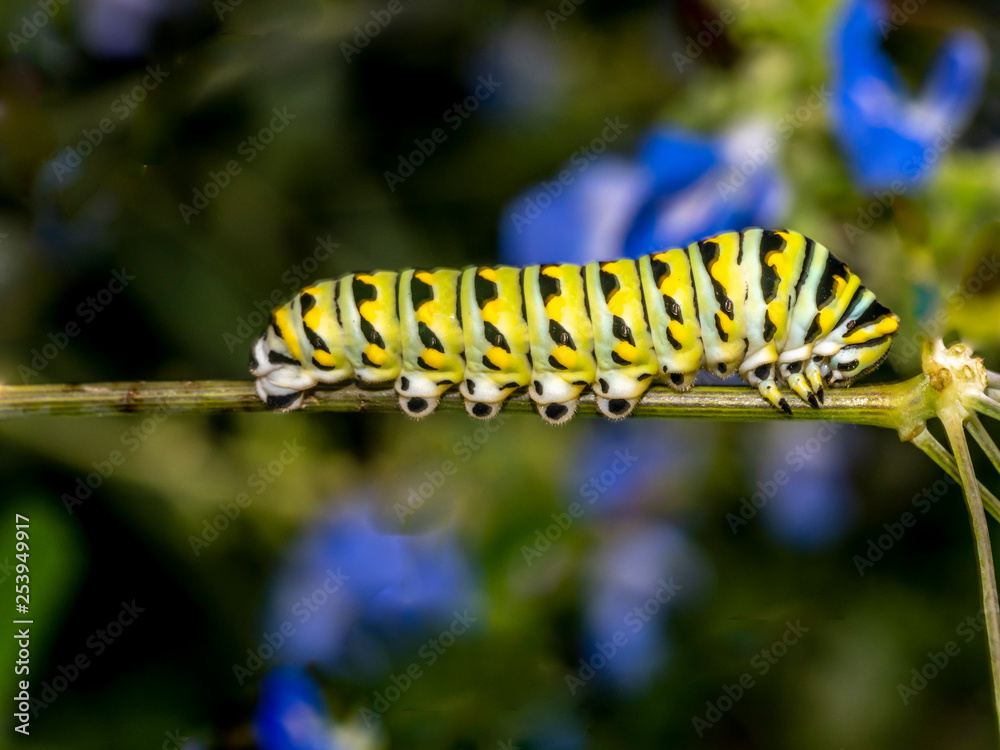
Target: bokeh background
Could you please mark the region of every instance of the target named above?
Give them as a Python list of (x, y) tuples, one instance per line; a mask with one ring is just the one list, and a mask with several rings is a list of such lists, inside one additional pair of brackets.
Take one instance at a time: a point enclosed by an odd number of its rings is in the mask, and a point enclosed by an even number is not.
[[(399, 415), (268, 414), (28, 419), (0, 423), (1, 591), (13, 601), (14, 513), (31, 518), (32, 718), (30, 738), (14, 734), (8, 707), (0, 742), (43, 748), (263, 748), (267, 750), (411, 748), (982, 748), (996, 745), (971, 535), (960, 493), (927, 458), (889, 432), (816, 424), (743, 425), (579, 419), (559, 429), (522, 415), (485, 424), (446, 412), (417, 423)], [(936, 336), (969, 341), (995, 370), (1000, 362), (1000, 32), (993, 2), (754, 0), (480, 2), (251, 0), (4, 0), (0, 13), (0, 379), (6, 383), (245, 378), (248, 349), (268, 310), (307, 281), (369, 268), (590, 260), (637, 254), (745, 225), (788, 226), (820, 240), (854, 268), (904, 322), (893, 356), (870, 380), (887, 381), (917, 373), (921, 340)], [(0, 644), (0, 689), (15, 695), (11, 638)]]

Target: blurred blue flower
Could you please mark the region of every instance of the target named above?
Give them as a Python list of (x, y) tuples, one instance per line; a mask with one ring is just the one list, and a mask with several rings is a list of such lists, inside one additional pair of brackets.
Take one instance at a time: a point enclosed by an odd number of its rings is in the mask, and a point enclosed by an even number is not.
[(964, 30), (951, 34), (940, 52), (918, 98), (911, 98), (899, 73), (880, 45), (887, 34), (897, 26), (889, 21), (889, 10), (881, 0), (850, 0), (845, 7), (833, 39), (833, 120), (835, 133), (849, 159), (859, 185), (867, 191), (889, 188), (894, 181), (920, 183), (928, 176), (944, 151), (952, 145), (974, 111), (980, 98), (988, 61), (985, 45), (976, 34)]
[(552, 36), (539, 28), (533, 19), (515, 18), (509, 22), (492, 29), (489, 35), (476, 45), (476, 52), (466, 67), (466, 82), (469, 91), (475, 91), (484, 76), (498, 85), (480, 100), (482, 109), (486, 115), (507, 119), (521, 127), (535, 127), (563, 105), (567, 85), (566, 65), (562, 65)]
[(773, 225), (783, 218), (787, 192), (784, 181), (768, 160), (756, 161), (750, 156), (769, 134), (756, 125), (745, 126), (717, 139), (667, 127), (656, 128), (645, 136), (634, 159), (608, 155), (598, 156), (627, 125), (609, 117), (600, 137), (575, 152), (559, 174), (523, 192), (505, 208), (500, 225), (500, 248), (502, 261), (516, 265), (565, 262), (578, 263), (642, 255), (661, 248), (683, 246), (711, 234), (756, 225)]
[(254, 735), (261, 750), (337, 750), (332, 729), (332, 721), (319, 688), (308, 674), (303, 669), (295, 667), (277, 667), (262, 680), (257, 708), (253, 718)]
[(844, 467), (854, 465), (848, 450), (860, 436), (848, 437), (840, 433), (844, 425), (824, 424), (817, 425), (780, 425), (780, 430), (764, 428), (772, 439), (761, 442), (756, 431), (752, 437), (754, 450), (762, 455), (756, 463), (761, 476), (749, 499), (756, 505), (762, 505), (762, 515), (767, 532), (776, 539), (790, 546), (802, 549), (823, 548), (837, 541), (847, 531), (855, 513), (856, 500), (850, 478)]
[(82, 5), (78, 34), (88, 51), (99, 57), (114, 58), (141, 56), (147, 51), (157, 26), (164, 18), (183, 15), (194, 10), (197, 6), (196, 0), (92, 0)]
[(290, 560), (277, 575), (266, 624), (272, 632), (288, 622), (295, 632), (277, 654), (278, 661), (321, 664), (332, 672), (362, 678), (378, 678), (390, 670), (396, 658), (410, 659), (422, 640), (432, 631), (442, 629), (453, 620), (454, 612), (475, 607), (475, 585), (472, 570), (450, 527), (425, 534), (401, 535), (378, 529), (367, 497), (358, 497), (343, 505), (334, 517), (312, 526), (294, 545)]
[[(594, 670), (593, 680), (625, 692), (640, 692), (666, 664), (670, 649), (666, 625), (669, 611), (681, 597), (691, 596), (701, 589), (706, 577), (705, 565), (697, 549), (678, 528), (666, 523), (645, 521), (636, 523), (617, 524), (598, 542), (589, 564), (584, 621), (584, 662)], [(589, 676), (586, 672), (578, 672), (582, 679)]]
[(569, 464), (563, 478), (566, 504), (578, 502), (586, 509), (586, 518), (625, 517), (646, 510), (663, 510), (675, 495), (689, 493), (688, 480), (699, 475), (708, 455), (702, 446), (691, 439), (692, 431), (702, 431), (700, 426), (682, 428), (656, 420), (624, 420), (619, 422), (599, 423), (591, 426), (573, 462)]

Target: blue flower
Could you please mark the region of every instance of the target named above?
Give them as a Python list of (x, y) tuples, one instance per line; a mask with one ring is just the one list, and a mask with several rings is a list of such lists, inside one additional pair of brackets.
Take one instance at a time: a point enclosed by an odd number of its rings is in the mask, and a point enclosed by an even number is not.
[(702, 588), (706, 577), (706, 567), (699, 552), (682, 531), (669, 524), (652, 521), (613, 524), (596, 544), (589, 563), (584, 620), (584, 657), (576, 676), (585, 684), (573, 684), (579, 690), (592, 680), (624, 692), (640, 692), (667, 662), (670, 650), (667, 622), (669, 612), (680, 598), (693, 595)]
[(953, 144), (979, 102), (988, 61), (985, 45), (976, 34), (965, 31), (953, 33), (946, 41), (919, 96), (911, 99), (897, 69), (881, 48), (881, 43), (896, 26), (890, 22), (888, 10), (881, 0), (852, 0), (847, 3), (833, 39), (833, 118), (835, 133), (849, 160), (859, 186), (868, 191), (888, 188), (895, 182), (918, 184), (928, 177), (943, 152)]
[(275, 656), (285, 663), (318, 663), (335, 673), (376, 680), (390, 670), (396, 659), (410, 658), (423, 639), (451, 623), (455, 613), (474, 606), (474, 581), (470, 566), (450, 527), (425, 534), (403, 535), (380, 530), (366, 497), (357, 497), (345, 504), (335, 516), (314, 526), (294, 545), (291, 558), (277, 577), (267, 618), (269, 632), (279, 631), (284, 623), (295, 630)]
[(337, 750), (338, 746), (334, 740), (333, 723), (319, 689), (312, 679), (304, 670), (294, 667), (279, 667), (268, 674), (262, 681), (257, 708), (253, 718), (253, 729), (258, 744), (264, 750)]
[(771, 225), (782, 220), (786, 198), (785, 183), (770, 163), (753, 161), (748, 154), (767, 137), (757, 126), (742, 127), (721, 138), (711, 138), (663, 126), (647, 133), (634, 159), (610, 155), (596, 156), (592, 148), (578, 150), (559, 174), (522, 193), (506, 207), (500, 225), (500, 249), (502, 261), (516, 265), (565, 262), (578, 263), (642, 255), (660, 248), (682, 246), (715, 233), (758, 225)]
[[(856, 500), (849, 476), (843, 468), (854, 464), (849, 449), (861, 436), (838, 434), (841, 425), (832, 424), (808, 425), (781, 425), (782, 430), (766, 430), (767, 439), (762, 444), (759, 432), (752, 433), (753, 449), (762, 455), (757, 464), (760, 475), (752, 494), (748, 492), (748, 502), (754, 507), (761, 507), (765, 528), (772, 537), (789, 546), (801, 549), (817, 549), (826, 547), (838, 541), (849, 528), (855, 514)], [(746, 503), (741, 502), (741, 514)], [(734, 533), (741, 527), (733, 526)]]
[(580, 503), (586, 510), (586, 518), (604, 524), (608, 518), (626, 517), (649, 510), (660, 510), (671, 496), (686, 496), (692, 490), (687, 485), (707, 462), (705, 451), (691, 436), (709, 433), (700, 426), (681, 428), (658, 420), (630, 420), (590, 425), (582, 445), (575, 451), (577, 458), (569, 465), (563, 479), (565, 503)]

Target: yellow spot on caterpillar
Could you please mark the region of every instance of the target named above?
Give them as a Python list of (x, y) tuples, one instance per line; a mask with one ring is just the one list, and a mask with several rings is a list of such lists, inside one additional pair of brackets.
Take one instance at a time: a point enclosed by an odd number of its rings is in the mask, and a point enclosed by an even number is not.
[(438, 310), (438, 304), (436, 300), (429, 300), (415, 310), (415, 315), (417, 320), (424, 323), (429, 326), (432, 326), (437, 316)]
[(739, 268), (736, 263), (736, 259), (738, 247), (738, 235), (731, 233), (727, 233), (708, 240), (719, 244), (720, 251), (716, 259), (709, 264), (708, 270), (710, 274), (723, 288), (727, 296), (734, 300), (734, 304), (742, 301), (742, 294), (737, 295), (738, 286), (741, 281)]
[(896, 332), (898, 330), (899, 324), (898, 320), (893, 316), (891, 316), (886, 318), (877, 325), (876, 330), (876, 334), (880, 336)]
[(492, 300), (483, 307), (481, 311), (482, 319), (495, 325), (498, 323), (499, 316), (501, 311), (500, 302), (499, 300)]
[(420, 356), (427, 365), (433, 368), (438, 369), (443, 368), (447, 361), (446, 354), (434, 349), (423, 349)]
[(633, 363), (638, 359), (639, 351), (636, 347), (626, 342), (619, 342), (613, 349), (616, 354), (623, 359), (627, 360), (628, 362)]
[(333, 367), (337, 364), (335, 359), (331, 353), (326, 352), (319, 350), (315, 350), (312, 357), (321, 365), (329, 367)]
[(736, 325), (736, 320), (730, 320), (725, 314), (719, 314), (715, 318), (720, 321), (722, 330), (732, 338), (731, 334), (732, 334)]
[(783, 339), (786, 332), (788, 307), (783, 302), (776, 299), (769, 304), (767, 308), (767, 312), (768, 316), (776, 328), (775, 337), (778, 340)]
[(492, 347), (486, 354), (490, 361), (502, 371), (509, 371), (511, 363), (511, 354), (508, 353), (503, 349), (499, 347)]
[(434, 280), (433, 274), (427, 271), (417, 271), (414, 275), (417, 279), (429, 285), (432, 285)]
[(554, 296), (545, 306), (545, 311), (549, 318), (561, 323), (564, 309), (566, 305), (566, 300), (560, 296)]
[(861, 343), (886, 335), (896, 332), (898, 329), (898, 320), (893, 316), (887, 316), (877, 323), (872, 331), (869, 333), (867, 327), (855, 329), (849, 336), (844, 337), (844, 342), (849, 344), (856, 343)]
[(280, 308), (274, 312), (274, 317), (280, 331), (283, 340), (289, 348), (293, 357), (301, 362), (302, 356), (301, 348), (292, 328), (289, 321), (289, 309), (287, 305)]
[(579, 355), (575, 350), (563, 345), (558, 345), (552, 352), (551, 356), (568, 370), (575, 371), (579, 361)]
[(478, 273), (481, 277), (490, 281), (496, 283), (498, 279), (498, 275), (495, 269), (489, 267), (485, 267), (480, 269)]
[(821, 335), (825, 334), (830, 332), (839, 319), (839, 317), (834, 309), (827, 308), (819, 312), (819, 324)]
[(322, 320), (322, 309), (317, 305), (310, 309), (303, 318), (304, 324), (311, 329), (316, 330), (319, 328)]
[(621, 290), (619, 290), (609, 299), (607, 303), (609, 311), (614, 315), (623, 316), (625, 306), (628, 300), (628, 294)]
[(363, 352), (367, 355), (368, 360), (376, 366), (381, 366), (385, 364), (388, 358), (387, 352), (374, 344), (368, 344)]

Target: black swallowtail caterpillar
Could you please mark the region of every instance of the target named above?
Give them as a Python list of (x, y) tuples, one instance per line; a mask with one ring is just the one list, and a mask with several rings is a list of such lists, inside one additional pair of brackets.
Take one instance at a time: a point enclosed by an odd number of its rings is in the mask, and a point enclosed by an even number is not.
[(575, 265), (502, 266), (358, 273), (311, 284), (272, 314), (270, 325), (253, 347), (250, 363), (260, 397), (275, 409), (294, 409), (302, 404), (303, 392), (321, 383), (335, 383), (354, 377), (372, 385), (394, 383), (403, 411), (415, 418), (432, 413), (444, 392), (457, 384), (471, 415), (482, 419), (496, 415), (508, 395), (525, 386), (545, 421), (559, 424), (573, 417), (582, 390), (591, 386), (600, 411), (612, 420), (626, 417), (655, 378), (679, 390), (688, 390), (700, 368), (725, 376), (739, 372), (773, 407), (792, 413), (778, 386), (786, 383), (802, 400), (819, 409), (825, 386), (845, 386), (883, 361), (898, 330), (898, 320), (851, 271), (820, 244), (794, 231), (747, 229), (633, 259)]

